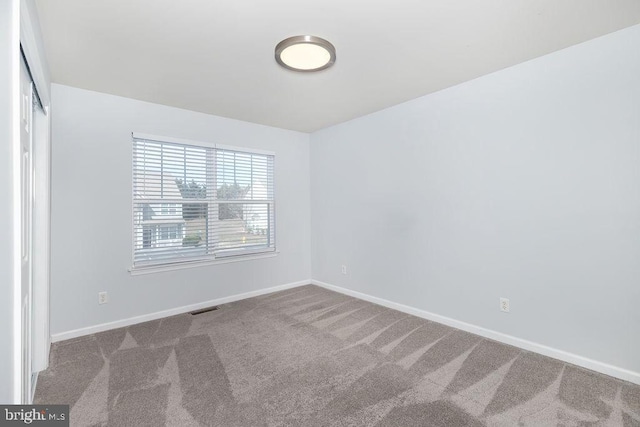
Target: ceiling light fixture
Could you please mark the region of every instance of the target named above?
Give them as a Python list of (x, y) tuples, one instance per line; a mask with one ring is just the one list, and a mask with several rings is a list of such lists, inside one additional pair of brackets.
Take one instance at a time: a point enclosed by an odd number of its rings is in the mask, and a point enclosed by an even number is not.
[(285, 68), (296, 71), (306, 72), (319, 71), (327, 68), (333, 65), (336, 59), (336, 53), (335, 48), (331, 43), (324, 39), (315, 36), (303, 35), (288, 38), (278, 43), (275, 49), (275, 58), (278, 63)]

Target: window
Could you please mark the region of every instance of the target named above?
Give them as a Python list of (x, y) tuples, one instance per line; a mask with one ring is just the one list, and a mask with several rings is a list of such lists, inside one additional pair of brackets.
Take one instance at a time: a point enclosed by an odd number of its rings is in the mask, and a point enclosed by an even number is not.
[(160, 240), (169, 240), (182, 239), (182, 227), (181, 223), (176, 225), (166, 226), (160, 226)]
[(274, 155), (266, 153), (166, 140), (133, 134), (133, 261), (134, 267), (214, 259), (275, 251)]
[(161, 213), (164, 214), (168, 214), (175, 215), (177, 212), (177, 205), (175, 204), (162, 204), (161, 207)]

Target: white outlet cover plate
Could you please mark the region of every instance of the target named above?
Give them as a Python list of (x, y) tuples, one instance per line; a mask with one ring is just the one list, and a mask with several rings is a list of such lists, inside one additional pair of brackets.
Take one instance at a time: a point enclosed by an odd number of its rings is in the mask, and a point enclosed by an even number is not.
[(104, 304), (108, 303), (108, 296), (107, 292), (99, 292), (98, 303), (100, 304)]
[(510, 310), (510, 308), (509, 299), (505, 298), (500, 298), (500, 310), (503, 312), (509, 312)]

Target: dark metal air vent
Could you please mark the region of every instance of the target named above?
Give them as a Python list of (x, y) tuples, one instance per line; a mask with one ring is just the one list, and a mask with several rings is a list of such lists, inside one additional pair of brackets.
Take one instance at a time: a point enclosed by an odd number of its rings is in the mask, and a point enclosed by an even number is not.
[(210, 307), (190, 312), (191, 315), (197, 315), (213, 311), (217, 310), (221, 307), (217, 306), (213, 306), (211, 307)]

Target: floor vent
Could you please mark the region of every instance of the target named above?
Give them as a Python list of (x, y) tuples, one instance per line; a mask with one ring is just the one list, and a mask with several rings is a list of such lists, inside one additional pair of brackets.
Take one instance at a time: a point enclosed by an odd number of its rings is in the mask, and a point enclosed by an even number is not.
[(210, 307), (190, 312), (191, 315), (197, 315), (213, 311), (217, 310), (221, 307), (217, 306), (213, 306), (211, 307)]

